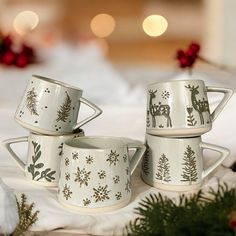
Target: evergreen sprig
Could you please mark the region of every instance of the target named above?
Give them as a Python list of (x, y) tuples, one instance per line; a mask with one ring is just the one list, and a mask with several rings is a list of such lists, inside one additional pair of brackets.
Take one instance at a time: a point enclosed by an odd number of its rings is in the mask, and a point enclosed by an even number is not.
[(18, 236), (23, 235), (23, 233), (27, 231), (38, 219), (38, 215), (39, 211), (37, 211), (33, 212), (34, 204), (35, 203), (29, 204), (31, 205), (27, 204), (27, 198), (25, 194), (23, 194), (22, 193), (20, 202), (16, 197), (18, 211), (19, 217), (19, 223), (14, 231), (11, 236)]
[(125, 235), (142, 236), (150, 235), (163, 236), (230, 236), (234, 235), (234, 229), (231, 228), (229, 223), (231, 219), (230, 218), (231, 213), (236, 210), (236, 189), (229, 189), (226, 183), (218, 186), (217, 191), (211, 188), (207, 193), (203, 193), (201, 190), (197, 193), (189, 197), (182, 195), (179, 198), (177, 202), (172, 199), (163, 196), (159, 193), (158, 195), (152, 194), (141, 201), (135, 211), (138, 216), (134, 221), (132, 221), (126, 226), (124, 231)]

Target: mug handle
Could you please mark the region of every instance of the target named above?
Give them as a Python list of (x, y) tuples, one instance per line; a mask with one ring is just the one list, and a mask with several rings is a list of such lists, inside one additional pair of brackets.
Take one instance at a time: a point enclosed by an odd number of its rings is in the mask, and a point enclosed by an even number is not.
[(223, 88), (210, 86), (206, 86), (206, 91), (209, 92), (216, 92), (223, 93), (224, 95), (223, 99), (220, 102), (211, 114), (211, 120), (214, 121), (218, 116), (221, 112), (233, 94), (233, 90), (228, 88)]
[(132, 175), (139, 162), (144, 154), (146, 149), (146, 146), (143, 144), (138, 144), (140, 143), (136, 144), (134, 143), (132, 144), (128, 144), (128, 149), (132, 148), (136, 148), (137, 149), (133, 156), (131, 157), (130, 164), (131, 175)]
[(207, 168), (207, 169), (202, 172), (202, 177), (203, 179), (208, 175), (221, 164), (224, 160), (230, 153), (230, 151), (226, 148), (225, 148), (215, 145), (207, 143), (201, 143), (201, 148), (204, 149), (209, 149), (215, 151), (219, 153), (221, 153), (221, 155), (219, 159), (213, 164)]
[(16, 143), (23, 142), (27, 142), (28, 140), (28, 136), (24, 136), (24, 137), (15, 138), (9, 139), (2, 141), (2, 144), (6, 149), (10, 155), (20, 168), (24, 171), (25, 171), (25, 167), (26, 165), (16, 154), (12, 149), (11, 146), (11, 144)]
[(88, 106), (94, 110), (94, 113), (90, 116), (86, 118), (78, 123), (74, 125), (73, 130), (76, 130), (82, 126), (87, 123), (91, 120), (95, 118), (101, 114), (102, 112), (102, 110), (94, 104), (89, 101), (86, 99), (81, 97), (79, 100), (81, 101), (79, 102), (81, 102)]

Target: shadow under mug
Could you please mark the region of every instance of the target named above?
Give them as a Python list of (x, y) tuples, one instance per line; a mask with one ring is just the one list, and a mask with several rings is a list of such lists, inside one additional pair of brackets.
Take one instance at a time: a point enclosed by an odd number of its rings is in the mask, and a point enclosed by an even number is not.
[[(129, 139), (114, 137), (81, 137), (71, 140), (66, 141), (63, 150), (63, 156), (61, 160), (61, 174), (59, 180), (58, 200), (63, 205), (74, 210), (89, 212), (101, 212), (114, 210), (122, 207), (128, 204), (131, 198), (131, 176), (146, 149), (145, 145)], [(134, 148), (136, 151), (133, 156), (129, 156), (129, 150)]]
[[(53, 136), (43, 135), (32, 133), (28, 136), (9, 139), (2, 142), (2, 143), (8, 152), (10, 156), (18, 165), (20, 169), (24, 171), (27, 178), (35, 183), (40, 184), (46, 186), (56, 186), (58, 185), (60, 162), (63, 151), (64, 142), (70, 139), (78, 137), (84, 136), (84, 131), (80, 129), (78, 133), (60, 136)], [(28, 142), (28, 146), (27, 161), (25, 164), (19, 156), (15, 153), (11, 147), (12, 144), (20, 142)]]
[[(168, 138), (155, 136), (147, 134), (146, 137), (146, 143), (147, 149), (142, 161), (142, 166), (141, 175), (144, 182), (159, 189), (174, 191), (190, 191), (199, 188), (202, 184), (204, 179), (214, 170), (215, 170), (230, 153), (228, 149), (212, 144), (202, 142), (201, 137), (177, 138)], [(208, 149), (220, 153), (220, 156), (216, 157), (216, 161), (205, 169), (203, 162), (203, 149)]]
[[(212, 129), (212, 123), (221, 112), (233, 93), (233, 90), (227, 88), (223, 88), (210, 86), (205, 86), (204, 81), (200, 80), (179, 80), (177, 81), (161, 82), (148, 85), (147, 98), (147, 116), (146, 127), (147, 133), (160, 136), (179, 137), (198, 136)], [(223, 93), (224, 95), (222, 99), (212, 113), (210, 110), (207, 94), (209, 92), (214, 92)]]
[[(33, 132), (51, 135), (60, 135), (72, 133), (80, 127), (96, 117), (102, 113), (102, 110), (95, 105), (84, 98), (82, 98), (82, 90), (76, 87), (66, 84), (62, 82), (36, 75), (33, 75), (31, 79), (29, 80), (28, 85), (20, 103), (15, 114), (15, 119), (19, 124)], [(93, 109), (94, 113), (78, 123), (77, 122), (80, 105), (81, 102)]]

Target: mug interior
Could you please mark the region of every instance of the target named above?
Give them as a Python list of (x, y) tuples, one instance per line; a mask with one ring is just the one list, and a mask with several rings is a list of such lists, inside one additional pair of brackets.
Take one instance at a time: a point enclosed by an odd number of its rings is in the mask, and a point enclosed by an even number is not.
[(92, 137), (86, 136), (88, 137), (80, 137), (71, 139), (65, 142), (65, 144), (71, 147), (73, 147), (83, 149), (107, 149), (117, 147), (115, 148), (122, 147), (126, 147), (127, 145), (121, 138), (111, 137)]

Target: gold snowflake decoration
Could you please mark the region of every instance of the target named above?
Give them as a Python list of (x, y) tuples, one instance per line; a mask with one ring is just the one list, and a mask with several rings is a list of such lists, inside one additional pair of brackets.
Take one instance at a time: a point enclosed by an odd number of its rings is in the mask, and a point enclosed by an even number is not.
[(87, 158), (86, 156), (86, 163), (88, 164), (92, 164), (93, 162), (93, 157), (91, 157), (90, 154)]
[(110, 166), (113, 164), (115, 167), (118, 161), (119, 161), (118, 156), (119, 158), (119, 154), (115, 151), (112, 151), (112, 149), (109, 155), (108, 153), (108, 158), (105, 160), (108, 161)]
[(67, 184), (65, 184), (64, 188), (62, 192), (63, 192), (64, 196), (66, 199), (67, 201), (69, 197), (70, 198), (71, 198), (72, 192), (71, 190), (70, 192), (70, 186), (67, 186)]
[(86, 171), (85, 168), (81, 169), (78, 167), (77, 166), (77, 171), (78, 172), (74, 173), (76, 177), (74, 181), (77, 182), (79, 182), (80, 186), (80, 187), (84, 184), (86, 186), (88, 186), (88, 182), (90, 178), (91, 171)]
[(95, 198), (95, 202), (97, 202), (102, 201), (102, 202), (107, 199), (110, 199), (109, 195), (108, 195), (111, 190), (107, 190), (108, 185), (102, 186), (100, 186), (100, 184), (98, 188), (93, 188), (94, 192), (93, 197)]

